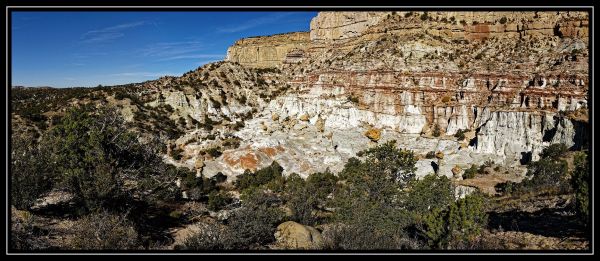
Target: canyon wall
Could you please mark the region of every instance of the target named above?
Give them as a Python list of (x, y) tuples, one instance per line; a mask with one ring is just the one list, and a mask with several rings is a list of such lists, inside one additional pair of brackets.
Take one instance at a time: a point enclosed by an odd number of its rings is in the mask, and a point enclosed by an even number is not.
[(305, 52), (309, 44), (309, 32), (296, 32), (294, 33), (281, 34), (270, 36), (266, 36), (246, 38), (239, 40), (232, 46), (228, 48), (226, 60), (239, 63), (245, 66), (255, 68), (280, 67), (284, 63), (296, 63), (302, 60)]
[[(246, 143), (239, 149), (224, 152), (223, 159), (208, 163), (204, 174), (211, 175), (219, 171), (234, 176), (246, 170), (264, 167), (276, 159), (284, 168), (286, 173), (296, 172), (303, 176), (328, 168), (335, 172), (343, 168), (343, 162), (361, 150), (388, 140), (397, 140), (400, 147), (412, 150), (421, 156), (417, 164), (419, 177), (432, 172), (452, 177), (456, 169), (464, 169), (487, 160), (520, 168), (522, 164), (539, 158), (539, 153), (552, 143), (564, 143), (573, 148), (586, 147), (589, 79), (588, 64), (588, 13), (580, 12), (320, 12), (311, 22), (310, 33), (302, 33), (302, 40), (288, 41), (288, 36), (249, 38), (238, 41), (228, 52), (228, 59), (249, 67), (275, 66), (281, 68), (289, 90), (273, 100), (237, 134)], [(294, 46), (271, 56), (261, 54), (260, 50), (277, 45)], [(445, 157), (438, 159), (423, 159), (427, 152), (441, 152)], [(381, 133), (376, 141), (366, 136), (365, 132), (374, 128)], [(457, 139), (454, 134), (466, 131), (465, 139)], [(291, 49), (302, 51), (300, 55), (289, 55)]]
[(391, 12), (320, 12), (316, 17), (311, 20), (310, 27), (310, 37), (311, 43), (318, 44), (349, 39), (360, 36), (370, 27), (380, 22)]
[(538, 37), (551, 36), (574, 37), (588, 37), (588, 12), (550, 11), (495, 12), (489, 11), (427, 12), (399, 11), (397, 12), (321, 12), (311, 22), (311, 43), (317, 45), (324, 42), (338, 42), (351, 39), (373, 33), (410, 34), (424, 30), (433, 35), (443, 36), (453, 39), (479, 40), (492, 37), (513, 37), (517, 38), (529, 35)]

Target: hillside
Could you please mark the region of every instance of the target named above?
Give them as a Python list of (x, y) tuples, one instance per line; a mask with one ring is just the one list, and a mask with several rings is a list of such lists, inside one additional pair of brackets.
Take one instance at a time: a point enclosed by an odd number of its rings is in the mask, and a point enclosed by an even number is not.
[[(497, 191), (498, 185), (531, 179), (532, 165), (550, 159), (543, 154), (554, 144), (563, 144), (570, 151), (587, 151), (591, 132), (588, 116), (589, 77), (589, 21), (587, 12), (321, 12), (312, 20), (309, 31), (241, 39), (228, 49), (226, 60), (205, 65), (179, 76), (120, 86), (64, 89), (40, 88), (11, 88), (12, 137), (40, 143), (70, 112), (71, 107), (114, 108), (123, 121), (122, 128), (133, 133), (139, 142), (155, 146), (160, 168), (176, 167), (186, 170), (174, 176), (156, 178), (178, 188), (178, 201), (164, 203), (171, 220), (158, 230), (173, 242), (161, 242), (163, 249), (181, 245), (182, 235), (201, 230), (195, 221), (208, 219), (204, 224), (225, 220), (240, 204), (240, 194), (249, 193), (238, 187), (252, 173), (276, 173), (284, 178), (270, 183), (269, 191), (278, 194), (278, 182), (297, 175), (308, 181), (313, 174), (331, 173), (341, 179), (357, 157), (362, 159), (366, 150), (393, 144), (394, 148), (414, 152), (414, 170), (408, 170), (420, 181), (432, 174), (447, 179), (458, 199), (479, 190), (490, 197), (507, 195)], [(524, 234), (496, 230), (508, 218), (501, 213), (517, 212), (520, 208), (497, 210), (506, 203), (503, 199), (485, 208), (494, 219), (479, 245), (484, 248), (500, 242), (507, 248), (543, 249), (546, 243), (557, 249), (588, 248), (584, 233), (568, 231), (569, 242), (556, 242), (556, 234), (536, 234), (540, 228), (525, 229)], [(208, 194), (189, 184), (207, 180), (227, 179), (215, 185), (235, 199), (223, 210), (207, 211), (205, 205)], [(551, 212), (573, 207), (573, 190), (564, 188), (549, 192), (551, 197), (567, 198), (568, 204), (549, 206), (527, 187), (522, 194), (532, 198), (516, 199), (543, 205)], [(315, 203), (318, 219), (331, 215), (331, 209)], [(560, 156), (571, 163), (564, 173), (576, 171), (572, 160), (578, 156), (572, 153)], [(256, 243), (256, 249), (274, 246), (267, 240)], [(558, 223), (569, 218), (552, 212)], [(402, 247), (423, 249), (410, 243), (402, 243)], [(526, 245), (527, 238), (535, 238), (535, 245)], [(578, 223), (568, 227), (583, 230)], [(152, 234), (150, 242), (161, 235)]]

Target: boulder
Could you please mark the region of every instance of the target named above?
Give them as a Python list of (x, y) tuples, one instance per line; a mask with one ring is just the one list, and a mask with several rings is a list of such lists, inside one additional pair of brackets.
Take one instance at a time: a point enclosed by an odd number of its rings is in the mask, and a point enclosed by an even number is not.
[(451, 170), (453, 174), (453, 177), (456, 179), (462, 179), (462, 174), (464, 171), (457, 165), (455, 165)]
[(377, 142), (381, 137), (381, 130), (376, 128), (371, 128), (363, 134), (371, 140)]
[(59, 191), (53, 190), (48, 193), (41, 198), (37, 199), (31, 208), (31, 210), (37, 211), (41, 211), (68, 205), (73, 203), (74, 195), (68, 192), (63, 191)]
[(306, 114), (301, 115), (299, 118), (299, 120), (304, 121), (309, 121), (310, 117), (309, 115), (305, 113)]
[(219, 221), (223, 221), (228, 220), (232, 213), (232, 211), (230, 210), (222, 209), (224, 210), (214, 211), (209, 211), (209, 216)]
[(275, 233), (276, 243), (277, 247), (285, 249), (318, 249), (323, 242), (322, 234), (316, 229), (312, 227), (303, 225), (292, 221), (288, 221), (283, 223), (278, 226)]

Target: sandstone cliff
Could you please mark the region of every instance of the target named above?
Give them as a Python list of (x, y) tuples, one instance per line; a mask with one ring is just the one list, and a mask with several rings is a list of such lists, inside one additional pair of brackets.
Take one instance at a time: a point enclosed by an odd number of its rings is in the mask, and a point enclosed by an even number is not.
[(239, 63), (245, 66), (257, 68), (278, 67), (285, 63), (296, 63), (302, 60), (304, 53), (308, 47), (309, 43), (309, 32), (297, 32), (295, 33), (281, 34), (272, 36), (256, 37), (241, 39), (228, 49), (226, 60)]
[[(333, 170), (342, 168), (341, 162), (374, 143), (362, 134), (371, 127), (382, 129), (381, 140), (398, 139), (401, 146), (424, 154), (430, 151), (442, 151), (446, 156), (443, 160), (419, 162), (421, 175), (436, 171), (450, 177), (452, 166), (464, 167), (489, 159), (501, 163), (518, 165), (529, 160), (536, 160), (542, 149), (552, 143), (561, 142), (576, 147), (581, 145), (581, 133), (585, 128), (574, 131), (573, 126), (582, 124), (565, 117), (561, 112), (587, 110), (588, 76), (588, 17), (586, 12), (322, 12), (311, 21), (310, 40), (301, 64), (285, 67), (292, 90), (272, 101), (255, 120), (248, 123), (248, 132), (242, 130), (237, 134), (250, 145), (239, 151), (226, 152), (226, 161), (213, 169), (225, 168), (239, 174), (248, 166), (262, 167), (277, 159), (287, 171), (305, 174), (328, 167)], [(452, 136), (460, 130), (469, 130), (475, 134), (467, 140), (458, 141)], [(441, 137), (432, 137), (433, 128), (441, 128)], [(258, 134), (250, 128), (264, 129), (265, 133)]]
[(311, 21), (310, 28), (310, 39), (312, 44), (317, 44), (349, 39), (360, 36), (370, 27), (377, 24), (388, 15), (392, 12), (321, 12)]

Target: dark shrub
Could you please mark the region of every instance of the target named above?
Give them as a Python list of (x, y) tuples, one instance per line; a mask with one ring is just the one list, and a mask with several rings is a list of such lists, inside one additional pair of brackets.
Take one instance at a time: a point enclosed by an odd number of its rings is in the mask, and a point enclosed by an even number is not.
[(242, 199), (242, 207), (236, 210), (228, 220), (232, 233), (232, 238), (230, 242), (235, 245), (235, 249), (246, 249), (264, 245), (274, 242), (274, 235), (277, 225), (283, 221), (284, 214), (278, 205), (280, 201), (275, 195), (263, 192), (261, 189), (249, 189)]
[(88, 250), (118, 250), (137, 249), (140, 247), (136, 230), (132, 222), (129, 221), (123, 216), (112, 214), (106, 211), (100, 211), (96, 213), (92, 213), (78, 221), (74, 232), (75, 236), (71, 243), (71, 247), (75, 249)]
[(469, 169), (465, 170), (465, 172), (463, 174), (463, 179), (470, 179), (474, 178), (479, 171), (478, 168), (480, 168), (476, 165), (472, 165)]
[(575, 155), (574, 160), (574, 164), (575, 168), (573, 172), (571, 182), (575, 195), (576, 202), (575, 203), (578, 215), (578, 217), (584, 224), (589, 225), (590, 217), (589, 191), (591, 182), (590, 177), (590, 171), (588, 162), (589, 158), (588, 154), (584, 152), (580, 152)]
[(51, 167), (49, 169), (48, 154), (45, 146), (39, 146), (35, 143), (33, 138), (25, 135), (13, 134), (12, 138), (11, 155), (11, 204), (20, 209), (26, 209), (33, 205), (34, 201), (53, 187), (53, 180), (56, 175)]
[(213, 190), (213, 191), (209, 193), (208, 198), (208, 206), (207, 206), (209, 210), (216, 211), (221, 209), (229, 204), (230, 204), (234, 201), (233, 200), (226, 191), (218, 191), (218, 192)]
[(549, 158), (555, 160), (556, 160), (564, 156), (568, 149), (565, 144), (553, 144), (548, 147), (543, 149), (542, 153), (539, 155), (543, 158)]
[(274, 162), (268, 167), (259, 170), (253, 173), (251, 171), (247, 170), (242, 174), (238, 176), (236, 182), (235, 181), (236, 186), (239, 190), (243, 190), (247, 188), (260, 186), (266, 184), (272, 180), (282, 175), (283, 169), (276, 161), (272, 161)]

